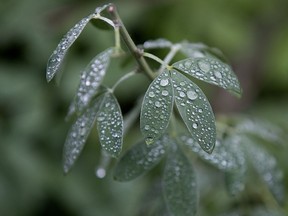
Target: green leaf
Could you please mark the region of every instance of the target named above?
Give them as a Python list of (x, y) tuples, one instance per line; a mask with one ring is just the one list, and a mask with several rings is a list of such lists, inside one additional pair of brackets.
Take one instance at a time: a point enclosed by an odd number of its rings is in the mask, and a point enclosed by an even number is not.
[(67, 52), (70, 47), (79, 36), (85, 27), (92, 18), (93, 18), (94, 14), (91, 14), (80, 21), (72, 28), (70, 29), (62, 39), (55, 50), (50, 57), (47, 64), (46, 78), (48, 82), (52, 80), (52, 79), (59, 70), (61, 64)]
[(245, 185), (247, 168), (247, 164), (245, 155), (243, 149), (243, 142), (245, 142), (246, 141), (242, 139), (242, 137), (235, 135), (228, 137), (224, 142), (227, 147), (229, 147), (227, 151), (231, 152), (234, 156), (236, 160), (237, 165), (232, 169), (225, 172), (225, 181), (227, 189), (230, 195), (236, 195), (243, 191), (245, 189)]
[(169, 41), (165, 39), (161, 38), (154, 40), (150, 40), (146, 41), (142, 46), (139, 46), (144, 49), (149, 49), (166, 48), (170, 48), (173, 44)]
[(168, 126), (170, 118), (173, 108), (173, 103), (174, 97), (171, 79), (168, 71), (164, 70), (158, 77), (153, 80), (145, 94), (142, 105), (140, 120), (140, 125), (141, 131), (145, 138), (146, 143), (150, 144), (162, 136)]
[(180, 51), (188, 57), (191, 58), (208, 57), (217, 58), (222, 61), (225, 62), (227, 62), (227, 60), (222, 51), (216, 48), (212, 48), (202, 43), (196, 43), (182, 42), (181, 45), (181, 49)]
[(264, 148), (257, 145), (248, 138), (247, 138), (245, 143), (246, 153), (253, 166), (272, 193), (280, 204), (284, 199), (284, 191), (283, 178), (283, 174), (282, 170), (278, 167), (277, 161), (274, 156), (273, 156), (267, 152)]
[(75, 98), (75, 106), (76, 106), (75, 110), (81, 112), (87, 107), (93, 97), (99, 92), (99, 88), (108, 68), (110, 60), (110, 58), (113, 52), (113, 48), (110, 48), (106, 50), (97, 55), (88, 65), (84, 70), (81, 75), (81, 79), (80, 82)]
[(192, 136), (195, 138), (204, 151), (211, 153), (213, 150), (216, 140), (216, 133), (215, 118), (211, 107), (206, 97), (199, 87), (194, 83), (186, 77), (173, 69), (172, 74), (172, 78), (174, 90), (176, 105), (183, 120)]
[(195, 174), (192, 166), (186, 157), (176, 144), (171, 140), (170, 142), (172, 145), (166, 161), (163, 178), (163, 191), (166, 203), (169, 210), (173, 215), (189, 216), (196, 215), (197, 205), (197, 200), (198, 200)]
[(213, 84), (223, 88), (236, 95), (241, 97), (242, 92), (239, 81), (229, 65), (225, 64), (217, 59), (213, 58), (202, 57), (204, 58), (190, 58), (179, 61), (173, 64), (173, 67), (189, 75), (205, 82)]
[(97, 127), (100, 141), (102, 148), (106, 150), (110, 155), (114, 157), (118, 157), (122, 149), (123, 137), (123, 118), (120, 107), (116, 98), (112, 93), (108, 91), (104, 96), (101, 106), (97, 115)]
[(268, 141), (272, 143), (284, 144), (286, 142), (282, 139), (283, 135), (283, 130), (279, 127), (273, 124), (272, 123), (257, 119), (246, 119), (242, 121), (236, 126), (236, 131), (239, 133), (243, 133), (253, 135), (257, 137), (261, 138), (266, 141)]
[(197, 141), (196, 141), (192, 138), (190, 136), (182, 135), (180, 138), (180, 140), (202, 159), (207, 162), (221, 170), (226, 171), (227, 171), (240, 168), (234, 151), (233, 153), (229, 148), (229, 144), (222, 142), (224, 141), (217, 140), (215, 146), (214, 150), (212, 154), (209, 154), (202, 149), (199, 145)]
[(119, 181), (128, 181), (133, 179), (144, 174), (150, 170), (156, 165), (160, 162), (166, 152), (166, 148), (165, 147), (168, 139), (165, 135), (162, 138), (157, 140), (153, 145), (148, 145), (143, 141), (138, 143), (130, 148), (118, 162), (114, 171), (114, 178)]
[(89, 108), (87, 108), (83, 114), (77, 118), (76, 122), (72, 125), (68, 133), (64, 146), (64, 153), (63, 158), (64, 158), (63, 162), (64, 166), (64, 172), (67, 173), (71, 168), (80, 154), (82, 150), (95, 121), (97, 113), (100, 107), (100, 105), (103, 99), (102, 95), (93, 100)]

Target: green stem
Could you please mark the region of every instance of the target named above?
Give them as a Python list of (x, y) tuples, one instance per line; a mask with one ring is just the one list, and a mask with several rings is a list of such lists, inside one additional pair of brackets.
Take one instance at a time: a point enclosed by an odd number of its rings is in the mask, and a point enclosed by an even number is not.
[(107, 10), (110, 15), (112, 16), (113, 20), (115, 26), (119, 26), (120, 34), (128, 48), (135, 58), (139, 65), (142, 71), (152, 80), (155, 78), (155, 75), (144, 58), (142, 53), (140, 49), (138, 48), (137, 47), (131, 38), (120, 17), (114, 4), (111, 4), (108, 8)]
[(164, 64), (162, 64), (160, 69), (159, 70), (160, 73), (164, 70), (166, 65), (169, 65), (171, 61), (179, 50), (180, 50), (181, 46), (180, 44), (176, 44), (172, 46), (169, 53), (167, 55), (164, 59)]
[(127, 79), (136, 74), (137, 70), (134, 70), (126, 74), (122, 77), (113, 85), (112, 90), (113, 92), (117, 86), (122, 82)]
[(150, 53), (144, 52), (143, 51), (143, 56), (146, 57), (147, 57), (154, 60), (162, 65), (164, 65), (164, 67), (167, 67), (167, 63), (166, 65), (165, 62), (163, 60), (156, 56)]

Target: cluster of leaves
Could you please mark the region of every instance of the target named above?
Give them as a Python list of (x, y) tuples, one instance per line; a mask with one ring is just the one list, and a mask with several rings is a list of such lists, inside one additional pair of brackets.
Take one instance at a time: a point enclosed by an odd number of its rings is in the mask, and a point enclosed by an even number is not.
[[(243, 122), (236, 125), (233, 134), (229, 131), (232, 127), (227, 127), (217, 137), (215, 118), (211, 107), (204, 93), (190, 78), (194, 78), (223, 88), (236, 95), (241, 96), (241, 89), (237, 78), (229, 65), (224, 62), (221, 52), (201, 44), (196, 44), (185, 42), (174, 44), (164, 38), (146, 42), (137, 49), (143, 56), (148, 57), (161, 63), (161, 68), (153, 73), (154, 77), (143, 99), (140, 116), (140, 128), (144, 139), (127, 151), (120, 159), (116, 166), (114, 173), (115, 179), (119, 181), (129, 181), (149, 171), (166, 156), (163, 180), (163, 192), (168, 210), (173, 215), (195, 215), (197, 208), (197, 186), (194, 171), (189, 159), (183, 150), (189, 149), (205, 161), (225, 172), (228, 190), (233, 194), (241, 192), (244, 188), (248, 161), (250, 161), (278, 200), (283, 200), (281, 180), (282, 176), (273, 157), (253, 142), (245, 133), (252, 133), (263, 136), (268, 140), (274, 139), (262, 131), (267, 128), (258, 128), (250, 125), (255, 131), (248, 127), (251, 122)], [(76, 120), (71, 127), (64, 145), (64, 172), (68, 172), (74, 164), (81, 152), (91, 130), (96, 122), (101, 148), (112, 157), (117, 157), (121, 154), (124, 132), (124, 122), (120, 107), (114, 95), (114, 91), (118, 84), (129, 76), (119, 80), (112, 88), (107, 87), (102, 84), (103, 79), (109, 68), (109, 63), (112, 57), (118, 55), (121, 48), (119, 41), (119, 29), (124, 28), (119, 20), (114, 21), (101, 14), (115, 8), (110, 4), (96, 9), (94, 13), (83, 19), (72, 28), (63, 38), (49, 59), (47, 69), (47, 80), (50, 81), (58, 71), (66, 53), (70, 47), (90, 21), (100, 20), (114, 28), (116, 41), (115, 47), (107, 49), (96, 56), (81, 73), (80, 83), (74, 99), (70, 106), (68, 116), (76, 115)], [(151, 54), (143, 51), (160, 48), (171, 49), (163, 61)], [(177, 52), (181, 52), (188, 57), (169, 65)], [(179, 115), (187, 128), (187, 133), (180, 132), (175, 125), (179, 125)], [(141, 68), (134, 71), (147, 72)], [(176, 104), (177, 110), (172, 106)], [(262, 166), (265, 162), (266, 166)]]

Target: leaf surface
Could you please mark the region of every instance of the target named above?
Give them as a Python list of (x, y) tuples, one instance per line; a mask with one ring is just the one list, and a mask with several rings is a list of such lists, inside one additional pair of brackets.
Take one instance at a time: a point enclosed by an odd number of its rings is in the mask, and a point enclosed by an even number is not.
[(140, 127), (141, 131), (145, 138), (146, 144), (151, 144), (163, 135), (168, 126), (173, 107), (174, 94), (173, 91), (171, 79), (168, 71), (164, 70), (158, 77), (156, 77), (150, 85), (145, 95), (143, 100), (140, 118)]
[(94, 14), (92, 14), (88, 16), (79, 21), (76, 25), (67, 32), (61, 40), (55, 50), (50, 57), (47, 64), (46, 77), (46, 78), (48, 82), (52, 80), (52, 79), (59, 70), (64, 58), (67, 52), (70, 47), (79, 36), (85, 27), (91, 19), (92, 19)]
[(97, 115), (97, 127), (100, 141), (102, 148), (106, 150), (110, 155), (114, 157), (118, 157), (122, 149), (123, 139), (123, 118), (121, 110), (118, 102), (114, 95), (110, 92), (107, 92), (104, 96), (101, 106)]
[(147, 145), (143, 140), (130, 148), (118, 162), (114, 171), (114, 178), (119, 181), (128, 181), (134, 179), (139, 176), (144, 174), (150, 170), (156, 165), (160, 162), (166, 152), (166, 148), (165, 148), (168, 137), (164, 136), (162, 138), (157, 140), (153, 145)]
[(190, 58), (179, 61), (173, 64), (173, 67), (193, 77), (208, 83), (216, 85), (223, 88), (236, 95), (241, 97), (242, 91), (238, 79), (232, 70), (230, 66), (224, 63), (217, 59), (213, 58), (201, 57), (203, 58)]
[(76, 122), (72, 125), (68, 133), (64, 146), (63, 164), (64, 168), (64, 172), (67, 173), (71, 168), (80, 154), (82, 150), (94, 123), (102, 101), (103, 100), (103, 96), (101, 95), (95, 99), (83, 114), (77, 118)]
[(163, 178), (163, 191), (166, 203), (169, 210), (173, 215), (189, 216), (196, 215), (197, 205), (197, 198), (198, 200), (196, 185), (196, 180), (193, 168), (189, 161), (183, 153), (174, 142), (172, 145), (166, 161)]
[(216, 140), (216, 133), (215, 118), (211, 107), (206, 97), (199, 87), (194, 83), (186, 77), (179, 72), (172, 70), (172, 76), (176, 105), (183, 120), (188, 129), (191, 134), (199, 144), (204, 151), (211, 153), (214, 147)]

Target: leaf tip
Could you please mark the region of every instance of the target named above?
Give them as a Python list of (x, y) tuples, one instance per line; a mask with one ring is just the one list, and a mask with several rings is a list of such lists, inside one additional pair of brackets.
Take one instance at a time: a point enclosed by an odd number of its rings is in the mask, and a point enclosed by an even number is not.
[(150, 137), (147, 137), (145, 140), (145, 141), (147, 145), (152, 145), (150, 144), (154, 143), (155, 139), (154, 141), (154, 138)]

